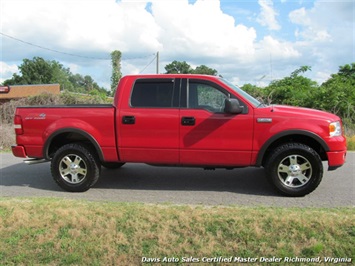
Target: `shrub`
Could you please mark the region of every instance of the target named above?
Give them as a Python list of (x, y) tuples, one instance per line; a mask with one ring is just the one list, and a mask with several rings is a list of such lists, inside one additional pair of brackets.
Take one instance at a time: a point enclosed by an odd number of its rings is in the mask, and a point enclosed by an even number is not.
[(355, 135), (351, 136), (353, 137), (347, 137), (347, 146), (348, 150), (355, 150)]
[(13, 125), (9, 123), (3, 123), (1, 124), (0, 125), (0, 136), (1, 134), (0, 143), (0, 151), (5, 150), (9, 150), (11, 147), (11, 145), (15, 144), (15, 135), (13, 127)]

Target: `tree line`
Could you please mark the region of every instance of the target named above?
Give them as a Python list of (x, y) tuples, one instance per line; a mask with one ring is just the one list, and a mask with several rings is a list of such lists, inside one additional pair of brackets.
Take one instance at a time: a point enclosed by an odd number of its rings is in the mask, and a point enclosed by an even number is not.
[(111, 93), (104, 88), (98, 85), (90, 75), (73, 74), (69, 68), (65, 68), (61, 63), (53, 60), (46, 60), (40, 57), (35, 57), (32, 59), (24, 59), (21, 65), (18, 66), (20, 74), (13, 74), (12, 78), (8, 79), (3, 82), (4, 85), (17, 85), (40, 84), (49, 84), (60, 83), (61, 89), (72, 92), (89, 94), (94, 95), (101, 95), (104, 97)]

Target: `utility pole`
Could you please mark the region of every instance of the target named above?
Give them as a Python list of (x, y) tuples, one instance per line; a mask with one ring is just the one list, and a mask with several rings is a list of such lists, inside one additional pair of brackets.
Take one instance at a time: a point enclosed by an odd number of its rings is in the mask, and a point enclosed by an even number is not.
[(156, 74), (159, 74), (159, 51), (157, 51), (156, 58)]
[(273, 79), (273, 71), (272, 58), (272, 54), (270, 51), (270, 68), (271, 82)]

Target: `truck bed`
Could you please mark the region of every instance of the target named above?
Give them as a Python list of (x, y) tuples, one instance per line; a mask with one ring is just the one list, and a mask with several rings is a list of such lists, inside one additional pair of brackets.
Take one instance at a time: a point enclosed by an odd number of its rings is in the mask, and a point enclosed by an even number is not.
[[(16, 113), (15, 124), (21, 124), (21, 127), (24, 132), (16, 137), (16, 144), (25, 146), (25, 156), (32, 158), (41, 158), (50, 159), (58, 144), (58, 147), (64, 140), (68, 142), (68, 139), (73, 142), (86, 138), (92, 140), (92, 144), (100, 148), (101, 152), (100, 156), (101, 160), (117, 160), (117, 155), (114, 116), (115, 118), (115, 107), (110, 104), (84, 104), (76, 105), (58, 105), (36, 106), (25, 106), (17, 108)], [(20, 119), (20, 122), (16, 122), (16, 119)]]

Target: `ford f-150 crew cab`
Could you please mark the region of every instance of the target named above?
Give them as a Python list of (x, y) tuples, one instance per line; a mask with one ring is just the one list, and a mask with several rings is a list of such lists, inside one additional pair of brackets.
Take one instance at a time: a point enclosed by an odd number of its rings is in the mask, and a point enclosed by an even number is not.
[(202, 167), (207, 169), (222, 168), (228, 169), (252, 166), (265, 168), (267, 177), (278, 191), (287, 196), (303, 196), (315, 190), (321, 181), (323, 174), (323, 161), (328, 161), (328, 169), (333, 170), (343, 165), (346, 157), (346, 142), (343, 132), (341, 119), (337, 116), (326, 112), (311, 109), (274, 105), (268, 106), (255, 99), (236, 86), (220, 77), (201, 75), (162, 74), (158, 75), (127, 75), (120, 80), (114, 99), (113, 105), (70, 105), (17, 107), (14, 122), (17, 144), (11, 148), (14, 156), (27, 158), (30, 163), (42, 161), (51, 161), (51, 173), (58, 185), (67, 191), (78, 192), (86, 191), (96, 183), (100, 175), (101, 166), (109, 168), (119, 168), (125, 163), (145, 163), (158, 166)]

